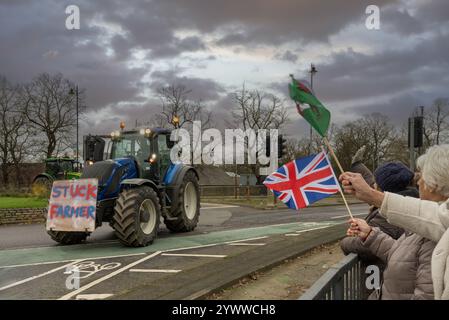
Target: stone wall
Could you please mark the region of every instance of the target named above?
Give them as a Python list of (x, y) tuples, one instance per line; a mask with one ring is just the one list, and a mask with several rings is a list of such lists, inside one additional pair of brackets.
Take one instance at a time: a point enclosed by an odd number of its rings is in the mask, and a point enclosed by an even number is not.
[(46, 218), (47, 208), (9, 208), (5, 209), (1, 208), (0, 211), (0, 225), (13, 224), (22, 224), (37, 223), (41, 223), (45, 222)]

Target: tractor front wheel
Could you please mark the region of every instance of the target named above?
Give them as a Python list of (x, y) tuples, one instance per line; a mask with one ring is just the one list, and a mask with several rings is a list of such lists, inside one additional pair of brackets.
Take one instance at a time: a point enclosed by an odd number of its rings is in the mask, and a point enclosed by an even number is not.
[(168, 229), (174, 232), (186, 232), (194, 230), (198, 224), (200, 212), (200, 200), (199, 183), (197, 178), (193, 171), (188, 171), (185, 175), (183, 180), (178, 190), (174, 192), (178, 192), (177, 201), (172, 208), (170, 218), (165, 220), (165, 223)]
[(53, 240), (61, 244), (65, 245), (78, 244), (84, 242), (89, 235), (91, 233), (81, 232), (76, 232), (54, 231), (50, 231), (52, 230), (48, 231), (47, 232)]
[(152, 243), (157, 236), (160, 220), (161, 210), (158, 196), (152, 188), (145, 186), (126, 190), (121, 193), (115, 204), (112, 225), (120, 242), (127, 246), (136, 247), (146, 246)]

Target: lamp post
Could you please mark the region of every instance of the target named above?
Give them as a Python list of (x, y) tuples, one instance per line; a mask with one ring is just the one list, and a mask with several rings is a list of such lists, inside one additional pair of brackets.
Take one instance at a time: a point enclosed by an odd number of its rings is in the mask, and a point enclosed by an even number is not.
[(76, 96), (76, 161), (79, 161), (79, 96), (78, 85), (75, 86), (75, 91), (72, 87), (70, 90), (69, 94), (71, 95), (75, 94)]
[[(312, 63), (310, 67), (309, 74), (310, 72), (310, 82), (311, 88), (313, 91), (313, 78), (314, 76), (317, 72), (317, 70), (314, 64)], [(309, 151), (309, 155), (311, 152), (312, 140), (313, 134), (313, 130), (311, 125), (310, 128), (310, 134)]]

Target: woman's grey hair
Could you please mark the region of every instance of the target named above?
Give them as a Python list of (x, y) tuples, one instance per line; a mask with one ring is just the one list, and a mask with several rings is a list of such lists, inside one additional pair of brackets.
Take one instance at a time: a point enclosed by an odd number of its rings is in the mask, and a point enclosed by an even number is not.
[(439, 194), (446, 197), (449, 197), (449, 144), (442, 145), (433, 146), (428, 149), (425, 154), (419, 157), (417, 161), (417, 168), (421, 171), (422, 177), (426, 185), (431, 188), (435, 189), (435, 193)]

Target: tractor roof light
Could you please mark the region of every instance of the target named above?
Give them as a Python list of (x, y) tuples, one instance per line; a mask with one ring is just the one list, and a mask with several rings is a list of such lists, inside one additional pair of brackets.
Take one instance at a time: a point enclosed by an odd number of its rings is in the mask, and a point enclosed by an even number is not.
[(147, 128), (141, 128), (139, 132), (140, 134), (145, 136), (148, 137), (150, 136), (152, 132), (151, 129)]
[(120, 128), (122, 131), (125, 127), (125, 123), (126, 122), (122, 121), (120, 123)]
[(120, 131), (114, 131), (112, 132), (111, 133), (111, 137), (112, 139), (116, 139), (120, 137)]
[(177, 128), (179, 125), (180, 120), (178, 116), (176, 115), (175, 114), (172, 118), (172, 124)]

